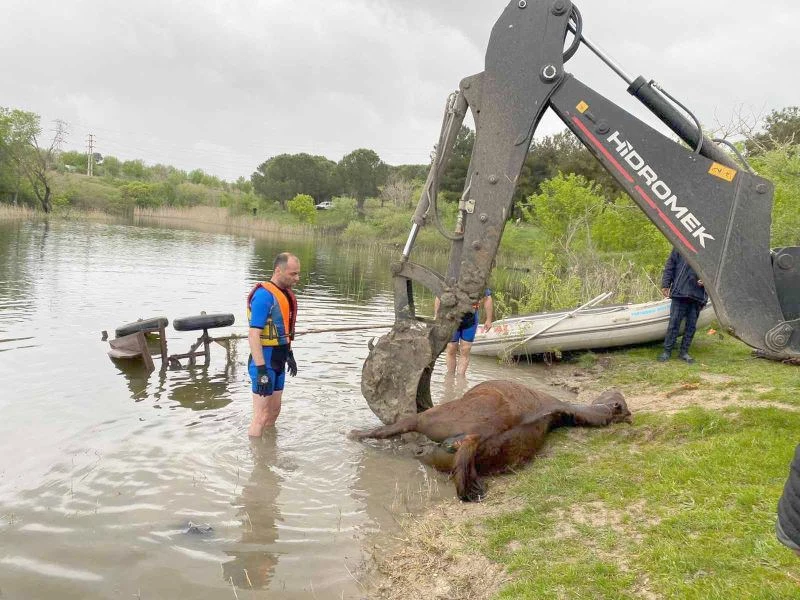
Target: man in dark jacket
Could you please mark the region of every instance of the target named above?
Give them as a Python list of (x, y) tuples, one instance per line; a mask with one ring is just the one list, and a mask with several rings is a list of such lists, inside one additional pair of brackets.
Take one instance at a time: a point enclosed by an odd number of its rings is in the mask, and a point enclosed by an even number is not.
[(784, 487), (783, 493), (778, 503), (778, 518), (776, 524), (776, 534), (779, 541), (800, 556), (800, 444), (795, 451), (794, 459), (790, 467), (789, 475)]
[(663, 295), (672, 299), (670, 311), (670, 319), (667, 333), (664, 343), (664, 350), (657, 359), (662, 362), (669, 360), (680, 330), (681, 323), (685, 320), (685, 327), (683, 337), (679, 351), (679, 358), (690, 364), (695, 361), (688, 353), (696, 328), (697, 319), (701, 310), (708, 301), (708, 296), (701, 280), (677, 250), (673, 249), (665, 265), (661, 286)]

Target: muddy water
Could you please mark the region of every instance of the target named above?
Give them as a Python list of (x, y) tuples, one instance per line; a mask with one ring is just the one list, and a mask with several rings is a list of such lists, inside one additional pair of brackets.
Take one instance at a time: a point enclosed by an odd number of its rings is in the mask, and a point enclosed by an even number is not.
[[(389, 446), (360, 444), (346, 439), (347, 430), (378, 423), (360, 395), (359, 378), (369, 339), (382, 330), (306, 334), (294, 342), (300, 373), (287, 384), (282, 415), (275, 430), (255, 444), (246, 435), (251, 410), (245, 340), (234, 344), (230, 353), (213, 346), (210, 365), (187, 369), (145, 372), (138, 365), (110, 361), (100, 333), (141, 317), (167, 316), (170, 320), (203, 312), (234, 312), (236, 325), (213, 333), (245, 333), (244, 299), (252, 283), (268, 274), (275, 253), (289, 248), (301, 258), (304, 276), (297, 290), (300, 304), (299, 330), (392, 321), (388, 257), (348, 251), (303, 240), (265, 240), (236, 235), (128, 225), (0, 222), (0, 598), (48, 599), (153, 598), (362, 598), (357, 576), (368, 554), (370, 535), (391, 533), (397, 516), (454, 494), (450, 482)], [(534, 370), (507, 369), (475, 356), (467, 385), (501, 376), (536, 383)], [(198, 335), (169, 327), (169, 353), (185, 353)], [(451, 398), (463, 388), (443, 381), (439, 367), (432, 383), (435, 399)]]

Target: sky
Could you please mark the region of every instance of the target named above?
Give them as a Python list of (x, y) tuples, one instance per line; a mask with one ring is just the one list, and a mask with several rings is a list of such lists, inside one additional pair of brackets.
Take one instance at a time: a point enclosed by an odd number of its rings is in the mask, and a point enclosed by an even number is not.
[[(228, 180), (247, 177), (265, 160), (277, 154), (307, 152), (337, 161), (356, 148), (371, 148), (388, 164), (425, 164), (439, 135), (445, 101), (463, 77), (482, 71), (490, 30), (508, 3), (501, 0), (127, 0), (2, 0), (0, 31), (0, 106), (39, 113), (46, 134), (56, 118), (67, 122), (70, 133), (64, 149), (84, 151), (90, 133), (100, 154), (201, 170)], [(786, 0), (760, 5), (740, 0), (633, 0), (613, 2), (592, 0), (576, 3), (583, 16), (584, 34), (631, 74), (656, 80), (697, 115), (707, 130), (744, 116), (754, 119), (776, 109), (800, 104), (800, 79), (798, 75), (800, 3)], [(652, 125), (656, 122), (625, 92), (626, 84), (583, 47), (566, 66), (567, 71)], [(564, 126), (554, 117), (544, 117), (535, 137), (559, 132)]]

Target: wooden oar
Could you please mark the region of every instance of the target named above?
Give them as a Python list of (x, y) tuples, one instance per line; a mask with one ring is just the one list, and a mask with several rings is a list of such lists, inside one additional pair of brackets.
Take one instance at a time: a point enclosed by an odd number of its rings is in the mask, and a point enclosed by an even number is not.
[(539, 335), (550, 329), (565, 319), (572, 317), (579, 312), (588, 308), (592, 307), (600, 302), (605, 300), (613, 294), (610, 292), (605, 292), (570, 312), (566, 313), (551, 323), (540, 329), (521, 341), (509, 347), (503, 351), (503, 359), (507, 359), (510, 355), (511, 351), (520, 346), (525, 344)]

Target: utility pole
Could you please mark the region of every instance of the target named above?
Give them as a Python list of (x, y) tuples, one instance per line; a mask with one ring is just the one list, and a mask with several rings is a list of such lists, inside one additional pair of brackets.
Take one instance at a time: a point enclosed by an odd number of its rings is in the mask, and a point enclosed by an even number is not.
[(95, 138), (93, 134), (88, 134), (87, 141), (87, 175), (92, 177), (93, 173), (94, 153), (94, 146)]

